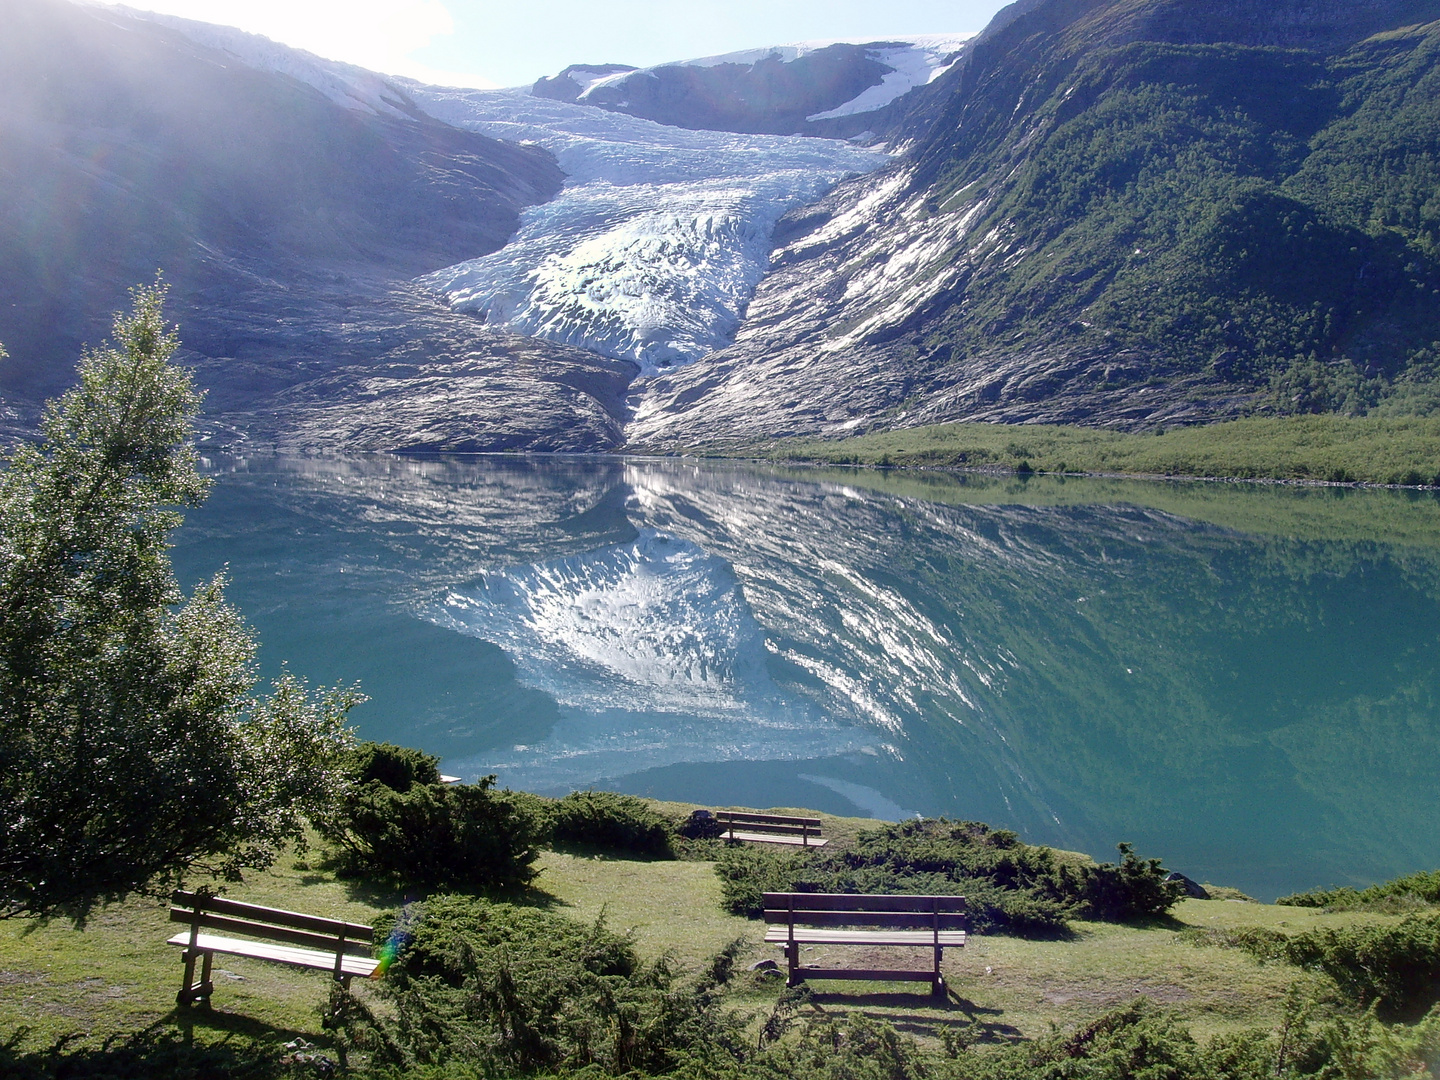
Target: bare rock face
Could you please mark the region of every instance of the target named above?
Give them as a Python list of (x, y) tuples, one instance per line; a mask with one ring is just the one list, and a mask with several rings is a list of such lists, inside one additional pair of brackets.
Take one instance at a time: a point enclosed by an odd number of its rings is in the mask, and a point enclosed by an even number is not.
[[(511, 334), (452, 311), (432, 295), (410, 284), (347, 278), (339, 289), (286, 311), (282, 298), (271, 298), (277, 329), (262, 340), (247, 343), (246, 358), (184, 356), (195, 364), (198, 382), (211, 388), (201, 445), (295, 452), (414, 451), (480, 452), (521, 450), (591, 452), (615, 449), (624, 442), (625, 392), (639, 370), (636, 365), (575, 348)], [(241, 329), (250, 324), (245, 312), (231, 312)]]

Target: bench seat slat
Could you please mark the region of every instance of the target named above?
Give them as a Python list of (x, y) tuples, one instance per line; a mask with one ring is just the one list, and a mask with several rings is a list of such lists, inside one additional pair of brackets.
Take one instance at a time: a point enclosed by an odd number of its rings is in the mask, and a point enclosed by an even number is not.
[[(829, 944), (834, 945), (857, 944), (920, 946), (932, 946), (935, 940), (934, 932), (922, 930), (859, 930), (810, 928), (796, 925), (793, 941), (802, 944)], [(965, 946), (966, 930), (940, 930), (938, 943), (943, 946)], [(766, 943), (784, 944), (791, 940), (787, 925), (768, 929), (764, 939)]]
[[(292, 966), (333, 972), (335, 966), (335, 951), (325, 952), (265, 942), (255, 942), (202, 933), (197, 936), (196, 947), (199, 951), (223, 953), (276, 962)], [(378, 966), (379, 961), (372, 958), (345, 955), (342, 959), (341, 968), (342, 974), (369, 978)], [(173, 935), (168, 941), (171, 946), (189, 947), (189, 933)]]
[[(795, 911), (795, 924), (811, 927), (853, 926), (857, 927), (880, 926), (899, 928), (933, 928), (937, 925), (942, 930), (964, 929), (968, 926), (966, 914), (944, 912), (934, 913), (863, 911)], [(789, 925), (789, 911), (766, 909), (763, 916), (765, 923)]]
[[(213, 914), (206, 910), (198, 913), (171, 908), (170, 922), (189, 925), (198, 923), (201, 928), (223, 931), (231, 934), (259, 937), (292, 945), (328, 950), (332, 958), (340, 942), (338, 935), (331, 936), (253, 921)], [(346, 949), (369, 949), (369, 943), (347, 939), (344, 943)]]
[(962, 896), (849, 894), (800, 893), (763, 893), (765, 909), (786, 910), (792, 907), (797, 913), (797, 922), (804, 921), (799, 913), (813, 911), (866, 911), (927, 912), (934, 910), (962, 913), (968, 911), (967, 899)]
[(785, 844), (796, 846), (823, 847), (827, 844), (829, 840), (811, 834), (808, 839), (808, 843), (798, 832), (793, 835), (785, 834), (768, 834), (737, 831), (731, 832), (727, 831), (722, 838), (740, 841)]
[(179, 908), (194, 909), (198, 900), (204, 911), (250, 919), (260, 922), (314, 932), (330, 938), (338, 937), (343, 927), (346, 939), (368, 943), (373, 941), (373, 931), (370, 926), (242, 902), (219, 896), (199, 896), (192, 892), (178, 890), (171, 894), (172, 904)]

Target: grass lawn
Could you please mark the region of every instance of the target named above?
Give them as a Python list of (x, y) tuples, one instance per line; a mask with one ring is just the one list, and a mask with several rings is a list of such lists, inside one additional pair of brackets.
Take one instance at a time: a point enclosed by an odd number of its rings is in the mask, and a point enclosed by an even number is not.
[[(1201, 1036), (1275, 1022), (1284, 990), (1303, 975), (1283, 964), (1262, 964), (1239, 950), (1199, 944), (1197, 930), (1265, 926), (1294, 931), (1389, 918), (1219, 900), (1185, 900), (1165, 923), (1144, 928), (1077, 922), (1064, 940), (1031, 940), (1002, 936), (972, 937), (966, 948), (949, 951), (944, 968), (952, 996), (941, 1003), (913, 984), (818, 982), (800, 1015), (860, 1010), (928, 1040), (941, 1026), (972, 1027), (987, 1041), (1006, 1041), (1043, 1035), (1053, 1023), (1067, 1028), (1142, 994), (1175, 1009)], [(219, 957), (213, 1007), (178, 1016), (173, 1003), (180, 976), (179, 950), (164, 944), (174, 930), (156, 901), (135, 900), (103, 909), (82, 931), (60, 921), (43, 924), (15, 921), (0, 925), (0, 1040), (28, 1027), (20, 1046), (38, 1048), (67, 1035), (86, 1045), (149, 1026), (191, 1023), (196, 1038), (285, 1042), (299, 1035), (324, 1045), (318, 1014), (327, 992), (327, 976), (239, 958)], [(748, 941), (745, 963), (781, 958), (779, 948), (762, 944), (763, 925), (721, 912), (718, 881), (709, 862), (635, 860), (573, 852), (545, 852), (530, 901), (587, 921), (602, 915), (616, 929), (632, 931), (643, 956), (667, 953), (692, 970), (736, 937)], [(238, 899), (364, 922), (398, 903), (398, 896), (343, 882), (292, 857), (228, 892)], [(780, 992), (782, 979), (744, 970), (734, 985), (734, 1005), (764, 1015)], [(827, 819), (827, 833), (841, 843), (868, 823), (859, 819)], [(864, 963), (860, 949), (831, 948), (826, 958), (840, 966)], [(901, 950), (889, 950), (883, 962), (907, 967)], [(924, 967), (929, 959), (916, 955), (913, 966)]]

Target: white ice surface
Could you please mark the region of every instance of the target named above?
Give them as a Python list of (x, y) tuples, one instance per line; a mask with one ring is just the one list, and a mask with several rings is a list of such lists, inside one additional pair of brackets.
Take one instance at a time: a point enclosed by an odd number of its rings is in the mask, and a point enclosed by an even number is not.
[(452, 125), (519, 142), (537, 143), (554, 153), (568, 177), (564, 190), (551, 202), (525, 209), (518, 234), (500, 251), (429, 274), (421, 281), (445, 295), (452, 305), (523, 333), (637, 361), (648, 372), (692, 360), (728, 343), (755, 286), (768, 266), (773, 225), (787, 210), (814, 200), (840, 179), (872, 170), (888, 160), (882, 153), (835, 140), (685, 130), (588, 107), (532, 97), (524, 90), (489, 91), (437, 88), (407, 82), (406, 89), (423, 110)]
[[(891, 69), (879, 84), (868, 88), (855, 98), (836, 107), (807, 117), (811, 121), (855, 115), (880, 109), (917, 86), (926, 85), (949, 69), (973, 33), (936, 35), (917, 35), (879, 41), (863, 39), (826, 39), (800, 42), (768, 48), (746, 50), (666, 64), (657, 67), (689, 66), (712, 67), (726, 64), (751, 65), (772, 57), (790, 63), (808, 54), (836, 44), (866, 45), (868, 57)], [(634, 72), (620, 72), (602, 76), (587, 82), (579, 98), (582, 103), (597, 88), (623, 81), (629, 76), (656, 69), (649, 68)]]
[(855, 98), (835, 108), (809, 116), (808, 120), (815, 121), (867, 113), (883, 107), (916, 87), (926, 85), (944, 73), (955, 62), (956, 54), (974, 34), (959, 35), (936, 35), (917, 38), (903, 45), (892, 47), (878, 47), (869, 52), (872, 58), (892, 69), (879, 84), (868, 88)]

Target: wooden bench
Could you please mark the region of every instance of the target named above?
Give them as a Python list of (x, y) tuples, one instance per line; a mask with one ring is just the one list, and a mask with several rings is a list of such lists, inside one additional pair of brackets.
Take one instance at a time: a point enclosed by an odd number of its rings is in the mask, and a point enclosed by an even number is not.
[(727, 811), (715, 811), (715, 816), (724, 831), (724, 838), (738, 841), (786, 844), (809, 847), (822, 847), (829, 842), (820, 836), (822, 824), (821, 819), (791, 816)]
[[(934, 995), (945, 993), (940, 967), (945, 946), (958, 947), (965, 945), (965, 897), (951, 896), (874, 895), (782, 893), (764, 893), (764, 921), (769, 924), (764, 941), (784, 945), (788, 966), (787, 985), (792, 987), (807, 979), (861, 979), (883, 981), (929, 981)], [(930, 971), (914, 970), (801, 967), (800, 948), (804, 945), (854, 945), (928, 947), (933, 950), (933, 967)]]
[[(189, 930), (169, 938), (167, 944), (183, 947), (184, 976), (177, 1003), (183, 1007), (198, 1001), (208, 1001), (213, 991), (211, 976), (213, 954), (224, 953), (275, 962), (303, 968), (330, 971), (335, 979), (347, 987), (352, 976), (370, 977), (378, 966), (377, 959), (353, 954), (360, 951), (368, 952), (373, 942), (373, 932), (368, 926), (226, 899), (221, 897), (176, 890), (171, 897), (170, 921), (189, 924)], [(199, 982), (194, 979), (197, 958), (203, 962)], [(223, 936), (201, 930), (220, 931), (245, 937)]]

